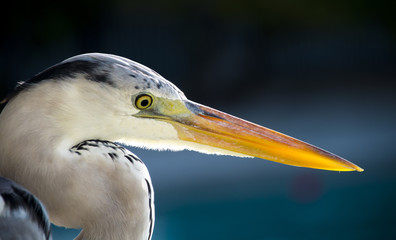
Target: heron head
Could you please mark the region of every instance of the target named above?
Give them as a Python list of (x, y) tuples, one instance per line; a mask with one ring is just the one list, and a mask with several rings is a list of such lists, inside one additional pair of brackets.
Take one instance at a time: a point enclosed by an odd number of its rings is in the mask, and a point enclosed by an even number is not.
[(47, 103), (46, 109), (52, 109), (52, 115), (57, 117), (57, 122), (64, 123), (60, 128), (68, 129), (79, 128), (72, 131), (80, 138), (96, 138), (122, 142), (131, 145), (145, 148), (179, 150), (188, 149), (208, 153), (261, 158), (290, 165), (338, 171), (363, 171), (363, 169), (344, 159), (314, 146), (277, 132), (208, 107), (189, 101), (178, 88), (154, 71), (140, 64), (125, 58), (113, 55), (95, 53), (79, 55), (68, 59), (44, 71), (18, 87), (15, 94), (32, 85), (49, 85), (41, 91), (42, 100)]

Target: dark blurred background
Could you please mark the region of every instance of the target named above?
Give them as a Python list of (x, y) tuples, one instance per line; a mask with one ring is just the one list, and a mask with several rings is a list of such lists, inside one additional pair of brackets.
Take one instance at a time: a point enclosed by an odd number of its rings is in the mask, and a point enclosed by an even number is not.
[[(239, 239), (396, 239), (395, 217), (396, 151), (395, 142), (396, 124), (396, 29), (395, 2), (378, 0), (278, 1), (187, 1), (179, 0), (157, 1), (102, 1), (94, 0), (46, 2), (21, 0), (3, 4), (1, 17), (0, 63), (1, 93), (3, 97), (19, 81), (24, 80), (47, 67), (73, 55), (89, 52), (102, 52), (121, 55), (149, 66), (177, 85), (190, 99), (285, 133), (316, 145), (344, 157), (365, 169), (364, 173), (348, 172), (331, 172), (291, 167), (257, 159), (246, 159), (205, 155), (192, 152), (157, 152), (130, 148), (143, 159), (150, 170), (156, 193), (156, 221), (153, 240)], [(72, 239), (79, 231), (54, 227), (54, 239)]]

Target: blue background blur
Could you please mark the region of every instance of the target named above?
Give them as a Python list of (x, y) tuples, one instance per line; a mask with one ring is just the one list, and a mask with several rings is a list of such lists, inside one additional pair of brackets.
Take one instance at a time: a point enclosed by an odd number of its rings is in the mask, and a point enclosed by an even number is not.
[[(212, 156), (191, 152), (159, 152), (131, 149), (144, 160), (151, 174), (156, 193), (156, 221), (153, 240), (238, 239), (396, 239), (395, 216), (396, 188), (396, 147), (395, 143), (396, 123), (396, 22), (394, 2), (365, 0), (355, 1), (332, 0), (324, 1), (184, 1), (180, 0), (158, 1), (109, 1), (47, 2), (22, 0), (10, 2), (7, 8), (4, 4), (1, 19), (0, 58), (1, 96), (5, 95), (19, 81), (24, 80), (47, 67), (73, 55), (88, 52), (103, 52), (121, 55), (149, 66), (180, 87), (191, 100), (202, 103), (314, 144), (344, 157), (365, 169), (363, 173), (350, 172), (340, 173), (291, 167), (262, 160)], [(77, 235), (78, 231), (54, 227), (54, 239), (70, 239)]]

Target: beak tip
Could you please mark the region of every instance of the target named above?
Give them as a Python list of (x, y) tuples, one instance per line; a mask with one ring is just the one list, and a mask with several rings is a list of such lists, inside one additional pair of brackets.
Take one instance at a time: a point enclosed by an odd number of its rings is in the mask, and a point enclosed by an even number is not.
[(364, 170), (364, 169), (352, 163), (349, 163), (348, 166), (346, 166), (348, 170), (345, 171), (352, 171), (363, 172)]
[(357, 166), (356, 165), (356, 169), (355, 167), (356, 171), (361, 172), (365, 171), (364, 170), (364, 169)]

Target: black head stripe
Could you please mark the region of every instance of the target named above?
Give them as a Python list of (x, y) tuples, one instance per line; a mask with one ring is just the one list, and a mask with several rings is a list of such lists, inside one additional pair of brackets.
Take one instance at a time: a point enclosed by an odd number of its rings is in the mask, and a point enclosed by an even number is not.
[(150, 68), (128, 59), (110, 54), (91, 53), (87, 54), (77, 55), (44, 70), (28, 80), (20, 83), (11, 94), (0, 103), (5, 103), (22, 91), (40, 83), (43, 81), (60, 81), (66, 79), (75, 78), (81, 75), (87, 80), (110, 85), (114, 87), (120, 86), (118, 80), (125, 80), (124, 77), (127, 76), (131, 79), (135, 79), (136, 80), (133, 86), (137, 89), (155, 88), (160, 89), (165, 88), (165, 87), (182, 95), (182, 92), (176, 87)]
[(50, 80), (62, 80), (68, 78), (75, 78), (79, 74), (85, 75), (86, 79), (97, 82), (113, 85), (113, 83), (110, 79), (108, 71), (103, 71), (103, 69), (99, 69), (100, 65), (98, 62), (93, 61), (79, 60), (68, 62), (62, 62), (46, 69), (43, 71), (37, 74), (30, 79), (26, 81), (19, 83), (14, 90), (3, 102), (7, 101), (18, 94), (20, 92), (43, 81)]

